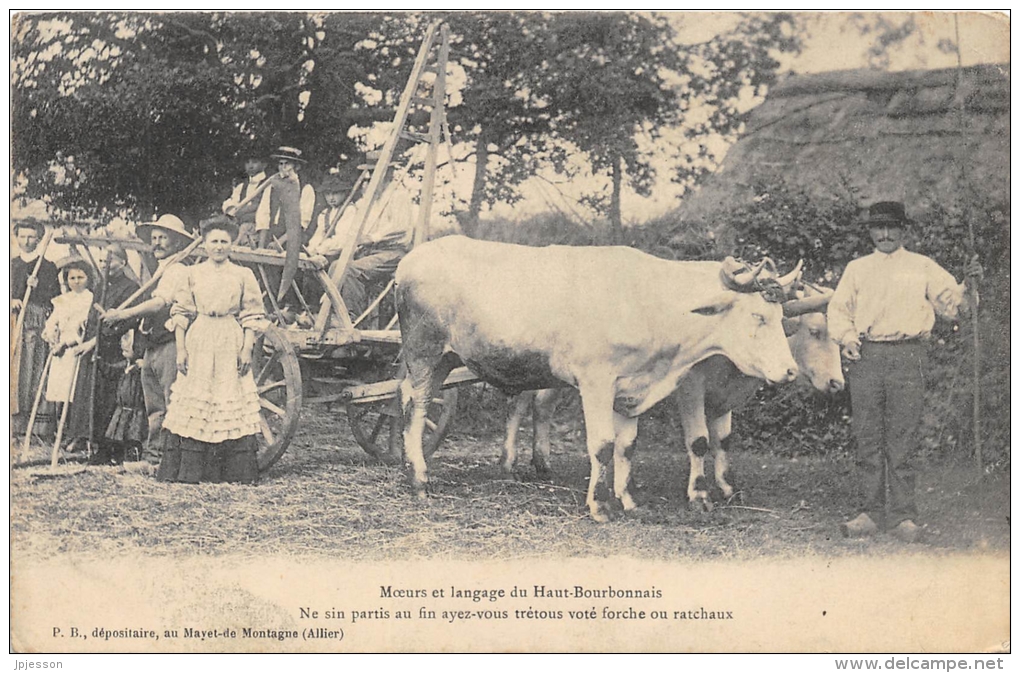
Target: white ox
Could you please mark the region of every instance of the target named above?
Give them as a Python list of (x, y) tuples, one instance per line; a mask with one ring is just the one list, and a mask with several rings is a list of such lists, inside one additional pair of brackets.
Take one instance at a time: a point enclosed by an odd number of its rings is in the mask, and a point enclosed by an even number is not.
[(396, 272), (396, 296), (407, 374), (403, 384), (405, 457), (412, 467), (412, 488), (423, 497), (429, 480), (421, 443), (428, 404), (449, 372), (461, 361), (482, 379), (509, 393), (568, 384), (580, 390), (591, 470), (586, 502), (595, 521), (607, 521), (607, 508), (596, 495), (612, 457), (614, 470), (613, 490), (626, 512), (636, 506), (629, 492), (631, 454), (639, 415), (670, 394), (696, 363), (716, 354), (724, 355), (746, 374), (777, 383), (793, 380), (798, 372), (783, 332), (781, 305), (766, 300), (762, 293), (723, 289), (721, 274), (735, 287), (746, 287), (762, 268), (741, 275), (719, 262), (671, 262), (626, 247), (529, 247), (451, 236), (420, 245), (403, 259)]
[[(762, 380), (742, 373), (725, 356), (715, 355), (696, 364), (682, 380), (673, 397), (679, 409), (690, 466), (687, 494), (691, 508), (709, 510), (712, 506), (704, 473), (704, 457), (710, 448), (713, 452), (715, 482), (726, 499), (735, 493), (727, 478), (729, 465), (727, 451), (731, 431), (732, 411), (743, 405), (762, 384)], [(799, 371), (798, 382), (812, 387), (824, 393), (836, 393), (844, 387), (839, 348), (829, 336), (823, 309), (832, 292), (807, 290), (804, 296), (784, 304), (784, 326), (789, 336), (787, 340)], [(550, 427), (553, 413), (563, 387), (522, 393), (516, 397), (507, 422), (507, 429), (501, 461), (503, 472), (511, 474), (517, 457), (516, 440), (520, 423), (533, 402), (533, 424), (532, 463), (540, 477), (550, 474)]]

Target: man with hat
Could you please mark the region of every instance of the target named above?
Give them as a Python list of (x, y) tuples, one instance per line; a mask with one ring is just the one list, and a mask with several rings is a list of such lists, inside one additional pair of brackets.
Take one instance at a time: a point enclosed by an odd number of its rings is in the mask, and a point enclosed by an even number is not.
[[(51, 261), (44, 258), (40, 261), (39, 243), (43, 237), (45, 229), (42, 223), (33, 219), (18, 220), (14, 226), (14, 233), (20, 253), (11, 259), (11, 324), (16, 322), (20, 313), (24, 313), (17, 358), (12, 362), (11, 383), (11, 411), (12, 431), (17, 435), (25, 432), (35, 393), (39, 385), (48, 350), (41, 334), (51, 307), (51, 301), (60, 294), (57, 266)], [(25, 305), (24, 300), (29, 285), (33, 288)], [(38, 272), (33, 275), (38, 261)]]
[(353, 186), (341, 178), (339, 174), (330, 174), (320, 183), (318, 191), (322, 196), (325, 203), (315, 216), (311, 227), (307, 246), (310, 252), (314, 252), (323, 241), (331, 237), (338, 232), (345, 232), (351, 220), (355, 213), (355, 209), (349, 205), (341, 211), (341, 207), (345, 199), (345, 195)]
[(138, 225), (136, 229), (138, 236), (151, 247), (159, 269), (165, 269), (150, 298), (130, 308), (109, 310), (104, 313), (104, 322), (109, 325), (141, 317), (138, 333), (144, 352), (141, 377), (149, 428), (143, 454), (144, 459), (155, 466), (161, 458), (161, 432), (172, 385), (177, 374), (175, 335), (169, 323), (171, 305), (178, 285), (187, 279), (187, 269), (181, 264), (170, 264), (173, 255), (195, 239), (180, 219), (167, 213), (154, 222)]
[(937, 316), (954, 321), (962, 310), (970, 310), (970, 295), (966, 283), (984, 274), (976, 255), (964, 266), (965, 284), (957, 284), (953, 276), (928, 257), (906, 250), (903, 246), (909, 223), (902, 203), (886, 201), (871, 205), (859, 223), (868, 229), (875, 251), (848, 264), (828, 306), (828, 329), (847, 359), (852, 409), (852, 427), (857, 443), (865, 500), (859, 516), (841, 525), (844, 536), (859, 537), (874, 535), (882, 524), (903, 542), (914, 542), (919, 534), (914, 493), (916, 472), (911, 462), (923, 409), (928, 340)]
[[(340, 293), (353, 319), (359, 316), (369, 305), (368, 286), (392, 276), (399, 262), (408, 251), (411, 242), (412, 224), (417, 220), (417, 207), (412, 200), (412, 190), (403, 182), (407, 172), (398, 175), (388, 169), (383, 175), (379, 196), (374, 203), (358, 239)], [(324, 266), (328, 261), (334, 262), (341, 254), (351, 229), (356, 223), (358, 209), (367, 207), (367, 197), (362, 197), (357, 204), (348, 207), (331, 236), (319, 239), (317, 231), (308, 247), (314, 261)], [(371, 165), (362, 165), (360, 169), (370, 169)], [(331, 268), (330, 273), (334, 273), (336, 268)]]
[(302, 184), (299, 173), (307, 162), (301, 150), (293, 147), (281, 146), (270, 156), (278, 162), (278, 172), (264, 193), (259, 206), (259, 211), (267, 213), (266, 220), (255, 222), (259, 238), (259, 247), (265, 248), (270, 247), (273, 239), (282, 240), (290, 230), (303, 231), (307, 229), (311, 221), (315, 203), (315, 191), (311, 184)]
[(234, 186), (232, 193), (222, 204), (222, 212), (225, 217), (232, 218), (234, 223), (240, 229), (236, 244), (254, 247), (256, 242), (255, 231), (260, 228), (264, 229), (268, 227), (269, 213), (269, 205), (267, 200), (257, 199), (245, 204), (246, 199), (256, 191), (267, 179), (265, 171), (268, 163), (263, 153), (252, 145), (243, 155), (245, 179)]

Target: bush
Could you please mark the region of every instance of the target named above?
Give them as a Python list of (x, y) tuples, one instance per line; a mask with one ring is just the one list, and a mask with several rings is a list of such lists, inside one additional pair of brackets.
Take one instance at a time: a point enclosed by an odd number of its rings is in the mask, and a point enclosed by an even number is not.
[[(806, 279), (834, 287), (849, 260), (872, 251), (868, 233), (855, 224), (859, 208), (855, 195), (849, 191), (822, 199), (779, 181), (756, 184), (753, 203), (716, 213), (712, 223), (684, 222), (675, 213), (623, 231), (623, 243), (661, 257), (675, 259), (719, 259), (730, 253), (750, 260), (769, 255), (784, 271), (803, 258)], [(966, 209), (937, 208), (911, 216), (919, 223), (912, 249), (930, 256), (958, 276), (967, 256), (966, 227), (959, 225), (962, 211), (973, 221), (986, 275), (982, 283), (981, 332), (982, 346), (981, 399), (983, 451), (987, 464), (1001, 466), (1009, 464), (1009, 204), (982, 203), (975, 196)], [(739, 445), (787, 456), (852, 452), (849, 395), (845, 392), (832, 396), (794, 387), (763, 388), (743, 407), (734, 413), (734, 432)], [(920, 438), (923, 459), (973, 454), (973, 332), (969, 318), (956, 325), (938, 322), (930, 348), (930, 366)], [(561, 214), (545, 214), (520, 222), (492, 219), (481, 223), (478, 234), (481, 238), (532, 245), (604, 245), (618, 243), (605, 222), (581, 224)], [(471, 434), (500, 436), (508, 408), (504, 397), (487, 388), (475, 388), (462, 398), (458, 428)], [(679, 447), (680, 425), (674, 405), (665, 402), (652, 409), (642, 423), (641, 437)], [(561, 405), (558, 416), (580, 413), (576, 404)]]
[[(908, 248), (931, 257), (958, 277), (969, 256), (967, 220), (972, 223), (985, 271), (980, 312), (982, 424), (983, 450), (987, 464), (1009, 464), (1009, 203), (988, 203), (972, 192), (964, 204), (936, 205), (926, 212), (909, 213), (916, 222)], [(851, 191), (821, 199), (779, 180), (755, 185), (753, 204), (721, 212), (716, 219), (726, 224), (718, 237), (730, 240), (747, 260), (766, 255), (787, 266), (802, 258), (805, 262), (805, 277), (835, 287), (848, 261), (873, 249), (866, 231), (854, 223), (860, 207)], [(919, 437), (922, 456), (930, 458), (973, 453), (973, 328), (968, 316), (957, 325), (938, 321), (929, 350), (926, 403)], [(806, 393), (789, 394), (778, 390), (763, 390), (737, 415), (739, 431), (746, 443), (788, 454), (846, 450), (851, 444), (848, 395), (842, 394), (828, 400)]]

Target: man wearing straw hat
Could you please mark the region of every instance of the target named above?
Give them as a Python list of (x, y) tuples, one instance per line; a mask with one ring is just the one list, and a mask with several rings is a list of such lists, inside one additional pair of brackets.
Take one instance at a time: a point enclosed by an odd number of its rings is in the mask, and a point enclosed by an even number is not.
[(161, 455), (162, 422), (166, 412), (172, 386), (177, 374), (175, 335), (169, 325), (171, 304), (177, 287), (187, 276), (187, 269), (181, 264), (171, 264), (173, 255), (195, 239), (180, 219), (167, 213), (154, 222), (138, 225), (136, 229), (138, 236), (151, 247), (160, 269), (166, 267), (150, 298), (130, 308), (109, 310), (104, 315), (104, 322), (110, 324), (141, 317), (138, 333), (144, 352), (141, 378), (148, 422), (148, 436), (143, 449), (143, 459), (153, 465), (158, 465)]
[[(841, 526), (844, 536), (861, 537), (874, 535), (882, 525), (903, 542), (913, 542), (920, 536), (914, 495), (916, 471), (911, 462), (923, 408), (928, 339), (937, 316), (955, 321), (960, 310), (969, 310), (969, 295), (966, 285), (957, 284), (953, 276), (931, 259), (902, 248), (909, 224), (902, 202), (880, 202), (871, 206), (859, 221), (867, 229), (876, 248), (873, 253), (849, 262), (827, 308), (829, 334), (840, 344), (848, 365), (852, 412), (852, 428), (856, 439), (865, 500), (859, 515)], [(983, 271), (975, 255), (964, 268), (965, 279), (981, 277)]]
[[(42, 223), (34, 219), (18, 220), (14, 226), (14, 233), (20, 253), (11, 259), (11, 321), (15, 324), (20, 313), (24, 314), (19, 342), (13, 345), (18, 351), (11, 366), (11, 411), (12, 433), (23, 434), (26, 430), (34, 395), (40, 383), (48, 349), (41, 335), (53, 299), (60, 294), (57, 266), (51, 261), (40, 257), (39, 243), (43, 237), (45, 229)], [(28, 295), (28, 303), (23, 302), (30, 285), (32, 290)], [(50, 413), (44, 412), (40, 417), (50, 418)], [(37, 422), (37, 429), (43, 424)], [(33, 277), (37, 264), (38, 270)]]
[[(302, 231), (307, 230), (312, 218), (315, 204), (315, 191), (311, 184), (301, 183), (300, 172), (307, 162), (301, 150), (293, 147), (281, 146), (270, 157), (277, 160), (278, 170), (274, 181), (264, 195), (259, 207), (260, 212), (267, 207), (268, 213), (268, 220), (256, 220), (256, 230), (259, 236), (259, 247), (269, 248), (273, 238), (282, 239), (288, 232), (289, 228)], [(299, 218), (300, 229), (295, 225), (288, 226), (288, 220), (293, 217)]]

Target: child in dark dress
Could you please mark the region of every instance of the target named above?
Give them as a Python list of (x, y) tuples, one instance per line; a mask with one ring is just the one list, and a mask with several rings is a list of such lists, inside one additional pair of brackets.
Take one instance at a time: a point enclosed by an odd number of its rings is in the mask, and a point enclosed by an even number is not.
[(134, 332), (129, 330), (121, 339), (122, 353), (126, 359), (120, 364), (125, 368), (118, 385), (116, 395), (116, 408), (104, 435), (111, 446), (112, 462), (136, 461), (140, 460), (142, 443), (147, 436), (147, 417), (141, 383), (141, 358), (135, 357), (133, 340)]

